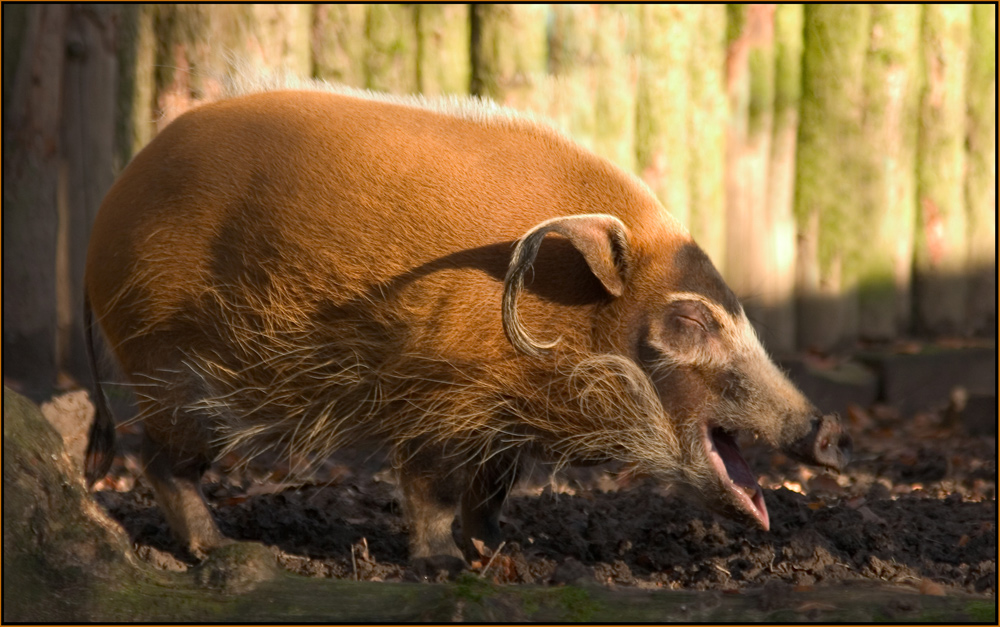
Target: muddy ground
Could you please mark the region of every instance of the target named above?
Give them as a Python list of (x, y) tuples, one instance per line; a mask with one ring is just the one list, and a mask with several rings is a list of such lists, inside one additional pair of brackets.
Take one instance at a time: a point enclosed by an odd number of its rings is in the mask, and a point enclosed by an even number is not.
[[(472, 569), (501, 584), (557, 584), (591, 579), (606, 585), (651, 588), (737, 590), (751, 587), (796, 588), (847, 581), (893, 582), (911, 586), (929, 595), (961, 591), (995, 595), (997, 547), (996, 471), (996, 433), (972, 435), (946, 408), (903, 415), (892, 407), (876, 405), (864, 409), (854, 406), (844, 418), (855, 440), (854, 462), (841, 474), (807, 468), (761, 446), (745, 442), (744, 453), (765, 488), (772, 527), (767, 533), (708, 511), (693, 495), (646, 478), (631, 477), (612, 466), (568, 470), (555, 475), (537, 466), (511, 495), (501, 522), (507, 543), (491, 561), (485, 557)], [(262, 462), (238, 472), (213, 469), (206, 478), (205, 490), (223, 533), (233, 538), (261, 541), (272, 547), (284, 568), (307, 576), (383, 581), (414, 581), (417, 576), (407, 568), (406, 528), (395, 493), (393, 477), (377, 454), (346, 452), (324, 463), (309, 481), (290, 481), (286, 466)], [(119, 429), (125, 446), (110, 476), (99, 484), (96, 499), (127, 529), (139, 556), (160, 568), (182, 571), (197, 563), (175, 543), (145, 481), (138, 474), (134, 446), (137, 430), (127, 426)]]

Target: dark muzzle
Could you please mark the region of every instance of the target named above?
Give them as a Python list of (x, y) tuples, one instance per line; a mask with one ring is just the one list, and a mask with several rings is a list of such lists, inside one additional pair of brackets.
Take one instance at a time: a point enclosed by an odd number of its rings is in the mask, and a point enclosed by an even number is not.
[(839, 419), (835, 414), (821, 416), (814, 419), (810, 431), (803, 437), (786, 448), (786, 452), (792, 457), (799, 461), (810, 464), (822, 466), (838, 470), (842, 469), (850, 460), (852, 447), (852, 441), (849, 435), (843, 430)]

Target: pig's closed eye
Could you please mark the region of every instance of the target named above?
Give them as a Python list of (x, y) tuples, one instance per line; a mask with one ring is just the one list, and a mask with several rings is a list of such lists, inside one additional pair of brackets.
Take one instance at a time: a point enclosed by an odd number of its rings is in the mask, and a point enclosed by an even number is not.
[(707, 332), (716, 326), (711, 314), (704, 305), (696, 301), (679, 301), (674, 304), (672, 313), (674, 318), (682, 327), (690, 329), (698, 329)]
[(683, 323), (691, 326), (697, 328), (707, 331), (707, 327), (705, 325), (702, 321), (692, 317), (684, 316), (679, 316), (678, 319)]

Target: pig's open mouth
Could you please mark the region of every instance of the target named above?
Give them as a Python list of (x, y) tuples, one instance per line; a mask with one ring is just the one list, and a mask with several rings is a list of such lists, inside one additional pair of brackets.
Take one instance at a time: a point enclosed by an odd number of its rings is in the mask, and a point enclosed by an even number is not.
[(724, 485), (729, 488), (738, 506), (760, 524), (764, 530), (769, 530), (769, 518), (762, 492), (747, 462), (743, 457), (733, 434), (721, 428), (704, 425), (703, 430), (703, 438), (707, 454)]

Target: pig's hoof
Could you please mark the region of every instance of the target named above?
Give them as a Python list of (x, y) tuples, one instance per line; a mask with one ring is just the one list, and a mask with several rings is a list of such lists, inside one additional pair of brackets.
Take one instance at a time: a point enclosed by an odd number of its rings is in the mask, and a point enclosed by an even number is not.
[(198, 583), (204, 587), (228, 594), (241, 594), (251, 591), (261, 583), (275, 577), (279, 569), (274, 555), (271, 550), (262, 544), (254, 542), (229, 542), (211, 551), (195, 571)]
[(466, 562), (461, 558), (449, 555), (435, 555), (411, 560), (411, 568), (418, 582), (443, 582), (453, 579), (466, 568)]

